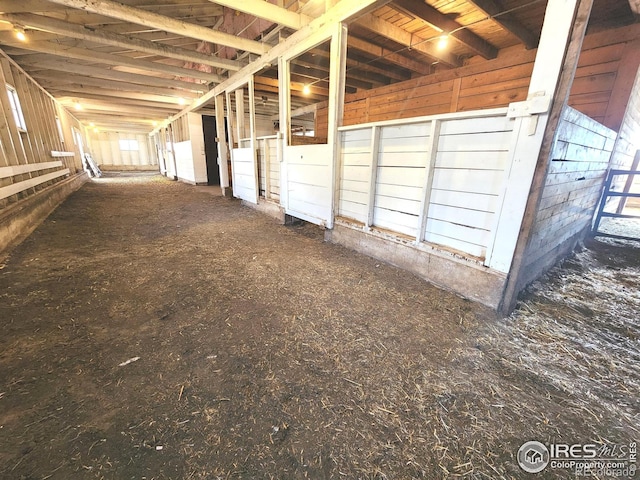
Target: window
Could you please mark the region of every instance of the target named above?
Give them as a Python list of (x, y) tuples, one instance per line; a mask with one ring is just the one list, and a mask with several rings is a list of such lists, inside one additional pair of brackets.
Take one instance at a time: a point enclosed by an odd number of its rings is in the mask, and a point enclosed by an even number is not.
[(139, 149), (139, 145), (137, 140), (127, 139), (120, 139), (119, 142), (120, 150), (123, 151), (138, 151)]
[(59, 117), (55, 117), (57, 128), (61, 143), (64, 144), (64, 136), (61, 121)]
[(26, 132), (26, 124), (17, 92), (15, 88), (7, 84), (6, 86), (10, 105), (18, 129)]

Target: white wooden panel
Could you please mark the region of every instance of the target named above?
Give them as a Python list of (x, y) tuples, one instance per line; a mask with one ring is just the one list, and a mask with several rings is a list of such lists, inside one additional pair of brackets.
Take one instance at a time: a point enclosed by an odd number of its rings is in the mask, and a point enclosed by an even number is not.
[(428, 160), (428, 153), (424, 151), (422, 152), (414, 152), (410, 153), (404, 152), (381, 152), (378, 157), (378, 167), (425, 167)]
[(284, 152), (285, 160), (283, 166), (286, 170), (286, 179), (287, 199), (286, 212), (291, 215), (317, 224), (330, 223), (332, 214), (331, 210), (332, 194), (331, 184), (333, 180), (330, 167), (331, 157), (331, 146), (325, 145), (286, 146)]
[(441, 135), (438, 144), (438, 151), (461, 152), (486, 151), (508, 151), (511, 137), (511, 131), (505, 132), (483, 132), (470, 134), (452, 135)]
[[(350, 181), (367, 182), (367, 184), (369, 180), (370, 170), (367, 166), (344, 166), (342, 169), (342, 177), (344, 181)], [(364, 188), (368, 189), (368, 185)]]
[(343, 141), (341, 147), (343, 153), (355, 153), (370, 152), (371, 139), (364, 139), (362, 140)]
[(371, 128), (366, 128), (362, 129), (352, 130), (342, 132), (342, 138), (343, 146), (351, 142), (366, 142), (366, 146), (370, 145), (371, 133)]
[(341, 191), (367, 192), (369, 187), (369, 183), (370, 182), (366, 181), (342, 180), (342, 187)]
[(342, 164), (346, 166), (352, 166), (356, 165), (363, 166), (369, 166), (371, 162), (371, 156), (370, 152), (348, 153), (343, 151), (342, 160)]
[(346, 190), (342, 190), (340, 194), (340, 199), (343, 200), (358, 203), (365, 205), (367, 204), (369, 197), (368, 192), (363, 192)]
[(463, 192), (487, 194), (497, 195), (500, 193), (504, 178), (504, 173), (500, 171), (484, 170), (478, 170), (470, 171), (450, 169), (436, 169), (434, 173), (433, 188), (459, 191)]
[(53, 161), (49, 162), (45, 162), (32, 164), (23, 165), (19, 165), (4, 167), (0, 167), (0, 179), (41, 170), (60, 167), (62, 166), (62, 161)]
[(420, 201), (422, 197), (422, 187), (412, 187), (393, 185), (384, 184), (380, 184), (376, 186), (376, 192), (378, 195), (382, 195), (390, 197), (395, 197), (402, 198), (410, 200)]
[(239, 148), (233, 149), (232, 162), (234, 181), (232, 185), (234, 196), (255, 204), (258, 196), (256, 189), (257, 185), (257, 181), (254, 162), (254, 151), (250, 148)]
[(345, 217), (351, 218), (360, 222), (364, 223), (366, 219), (368, 212), (367, 205), (359, 203), (352, 202), (345, 200), (340, 199), (339, 204), (339, 215)]
[(427, 235), (436, 234), (441, 236), (459, 240), (468, 243), (480, 246), (485, 246), (490, 239), (490, 232), (483, 229), (478, 229), (457, 224), (452, 222), (444, 221), (437, 219), (429, 218), (427, 222)]
[(380, 139), (379, 151), (384, 153), (397, 152), (403, 152), (407, 153), (416, 152), (427, 152), (429, 148), (429, 136), (424, 136), (420, 137), (392, 138)]
[(436, 168), (470, 169), (491, 170), (499, 170), (504, 171), (509, 161), (509, 152), (505, 151), (485, 152), (482, 151), (478, 152), (438, 152), (436, 158)]
[(391, 167), (378, 168), (377, 184), (385, 184), (396, 185), (421, 188), (424, 182), (425, 168), (413, 168)]
[(375, 206), (389, 210), (397, 211), (414, 215), (419, 215), (421, 203), (418, 201), (395, 197), (388, 197), (380, 195), (376, 195), (375, 200)]
[(177, 142), (173, 144), (174, 148), (174, 152), (178, 178), (192, 182), (196, 182), (194, 167), (194, 162), (191, 141), (187, 140), (188, 141)]
[(410, 124), (394, 126), (383, 126), (380, 133), (381, 143), (385, 140), (392, 139), (404, 139), (414, 137), (429, 137), (430, 122), (425, 123)]
[(494, 214), (477, 210), (471, 210), (464, 208), (442, 205), (432, 205), (429, 211), (429, 217), (434, 219), (446, 221), (453, 221), (457, 224), (479, 229), (490, 230), (494, 220)]
[(405, 213), (374, 207), (373, 224), (375, 226), (391, 230), (414, 237), (416, 235), (418, 227), (417, 224), (419, 219), (417, 215), (412, 215)]
[(498, 196), (446, 190), (433, 189), (431, 195), (430, 202), (434, 205), (438, 204), (483, 211), (492, 213), (496, 211), (498, 203)]
[(0, 199), (3, 199), (15, 194), (62, 176), (67, 175), (70, 173), (69, 169), (63, 169), (43, 175), (19, 182), (0, 188)]
[(484, 258), (486, 254), (486, 247), (477, 245), (457, 239), (433, 233), (429, 233), (427, 238), (425, 239), (427, 242), (437, 244), (460, 251), (479, 258)]
[(443, 120), (441, 123), (441, 129), (440, 134), (445, 136), (450, 135), (454, 135), (470, 133), (507, 131), (512, 131), (514, 127), (515, 121), (506, 117), (505, 115), (493, 117), (482, 117), (457, 120)]

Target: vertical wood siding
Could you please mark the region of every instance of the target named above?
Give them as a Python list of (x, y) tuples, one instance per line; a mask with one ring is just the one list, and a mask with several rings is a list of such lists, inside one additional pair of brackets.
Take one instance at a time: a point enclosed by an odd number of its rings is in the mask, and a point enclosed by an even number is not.
[(257, 151), (259, 166), (259, 180), (260, 196), (270, 200), (278, 201), (280, 196), (280, 164), (277, 157), (277, 136), (271, 136), (259, 137), (257, 140)]
[[(48, 186), (58, 182), (68, 175), (82, 170), (80, 152), (73, 135), (72, 127), (78, 129), (82, 134), (85, 145), (84, 128), (73, 116), (50, 96), (27, 74), (0, 51), (0, 209), (29, 196)], [(15, 89), (20, 102), (26, 129), (20, 129), (14, 117), (5, 84), (9, 85)], [(56, 119), (58, 117), (62, 132), (59, 131)]]
[[(157, 158), (148, 150), (150, 149), (148, 136), (143, 134), (134, 134), (123, 132), (101, 132), (99, 133), (90, 133), (89, 138), (91, 146), (91, 152), (96, 162), (101, 165), (112, 167), (131, 167), (157, 165)], [(135, 140), (138, 146), (138, 150), (122, 150), (120, 147), (120, 140)]]

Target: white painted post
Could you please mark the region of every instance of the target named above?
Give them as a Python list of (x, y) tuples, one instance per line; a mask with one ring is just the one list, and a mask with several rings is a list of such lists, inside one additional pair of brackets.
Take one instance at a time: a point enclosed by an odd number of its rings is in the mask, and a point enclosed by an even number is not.
[(373, 224), (374, 218), (375, 196), (376, 192), (377, 176), (379, 154), (380, 134), (380, 127), (373, 125), (371, 133), (370, 171), (369, 196), (367, 206), (367, 216), (364, 229), (368, 232)]
[[(513, 109), (515, 116), (525, 117), (521, 128), (513, 131), (517, 138), (511, 170), (500, 208), (496, 214), (499, 218), (491, 251), (491, 257), (486, 259), (486, 263), (490, 268), (507, 273), (510, 269), (520, 230), (535, 169), (549, 116), (549, 110), (559, 79), (575, 16), (577, 0), (548, 0), (540, 41), (529, 88), (527, 101)], [(547, 108), (540, 108), (540, 104), (546, 104)], [(546, 97), (544, 101), (540, 102), (541, 97)], [(535, 112), (532, 116), (527, 112)]]
[(227, 112), (228, 126), (229, 148), (231, 160), (232, 190), (234, 196), (237, 196), (236, 191), (236, 184), (234, 161), (233, 162), (234, 156), (234, 135), (233, 131), (234, 127), (234, 118), (230, 92), (225, 92)]
[(432, 120), (430, 128), (429, 148), (425, 176), (425, 182), (423, 187), (420, 212), (418, 223), (418, 230), (416, 236), (416, 245), (421, 243), (424, 239), (430, 201), (435, 165), (437, 154), (441, 122), (438, 120)]
[(255, 194), (253, 203), (257, 204), (259, 195), (259, 184), (257, 158), (255, 115), (255, 89), (254, 76), (252, 75), (249, 79), (248, 85), (249, 97), (249, 113), (250, 135), (250, 145), (252, 153), (254, 172), (254, 190)]
[(286, 156), (285, 151), (290, 142), (290, 112), (291, 108), (290, 101), (290, 66), (289, 61), (280, 56), (278, 60), (279, 96), (279, 124), (278, 153), (278, 157), (280, 164), (280, 204), (286, 210), (288, 207), (288, 181)]
[(223, 95), (217, 95), (215, 98), (215, 110), (217, 142), (218, 142), (218, 162), (220, 177), (220, 185), (224, 193), (225, 189), (229, 189), (228, 160), (228, 147), (226, 139), (225, 130), (224, 99)]
[(342, 125), (346, 77), (347, 33), (346, 24), (338, 23), (331, 40), (329, 83), (328, 118), (328, 143), (332, 148), (332, 159), (329, 165), (330, 191), (331, 204), (330, 213), (326, 226), (328, 228), (332, 228), (335, 220), (339, 179), (339, 170), (338, 165), (340, 153), (340, 145), (338, 128)]

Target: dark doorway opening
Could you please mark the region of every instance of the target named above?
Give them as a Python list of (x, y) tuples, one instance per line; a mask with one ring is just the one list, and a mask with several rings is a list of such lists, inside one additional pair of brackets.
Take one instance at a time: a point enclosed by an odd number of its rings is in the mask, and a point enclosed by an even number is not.
[(207, 169), (208, 185), (220, 185), (220, 173), (218, 163), (218, 145), (216, 141), (217, 131), (215, 117), (204, 115), (202, 117), (205, 151), (206, 163)]

